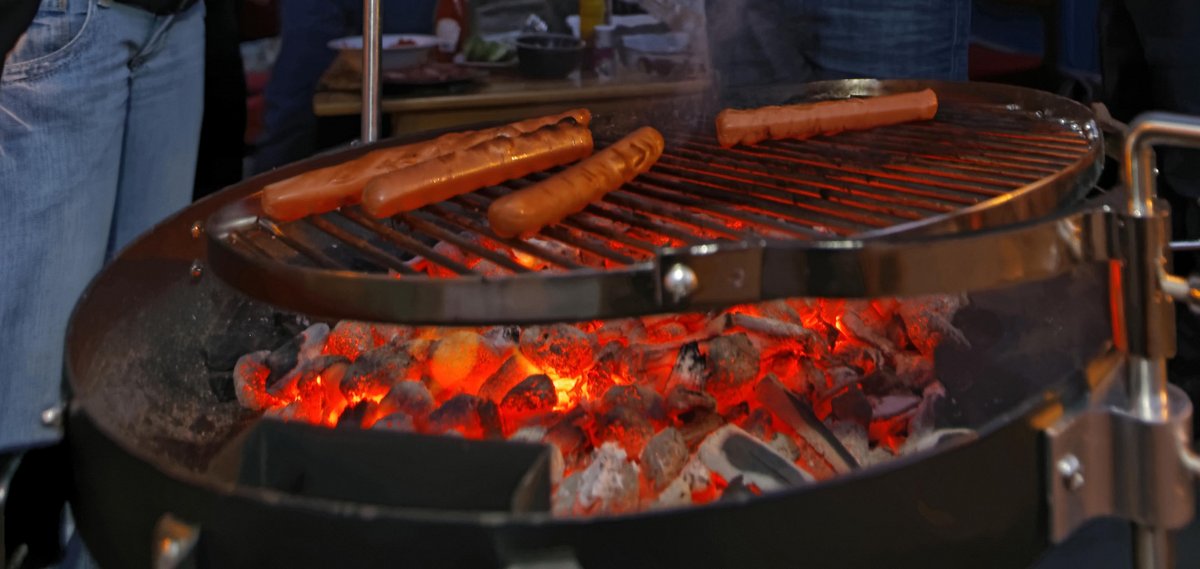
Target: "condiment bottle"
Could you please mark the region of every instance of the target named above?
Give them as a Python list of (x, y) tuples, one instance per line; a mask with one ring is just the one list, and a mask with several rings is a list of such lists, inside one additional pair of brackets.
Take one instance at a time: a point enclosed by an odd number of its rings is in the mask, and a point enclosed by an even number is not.
[(580, 24), (580, 37), (588, 47), (594, 47), (594, 31), (596, 26), (606, 23), (606, 0), (579, 0)]
[(439, 0), (435, 11), (434, 32), (437, 39), (436, 58), (442, 61), (450, 61), (460, 51), (465, 40), (469, 34), (469, 18), (466, 0)]
[(616, 66), (613, 42), (614, 25), (597, 25), (594, 29), (594, 67), (597, 77), (602, 80), (609, 79), (615, 75)]

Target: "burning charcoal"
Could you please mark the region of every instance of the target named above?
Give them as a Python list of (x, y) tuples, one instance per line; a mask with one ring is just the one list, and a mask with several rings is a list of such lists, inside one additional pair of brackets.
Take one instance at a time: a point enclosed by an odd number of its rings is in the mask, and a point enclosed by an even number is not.
[(756, 386), (756, 395), (760, 403), (773, 413), (778, 420), (787, 425), (839, 473), (845, 473), (858, 467), (858, 462), (844, 447), (841, 443), (815, 415), (809, 405), (789, 392), (774, 378), (766, 377)]
[(582, 471), (575, 512), (579, 514), (617, 514), (633, 511), (637, 507), (640, 489), (638, 467), (627, 459), (626, 451), (615, 443), (606, 442), (593, 453), (591, 464)]
[(786, 460), (793, 463), (800, 457), (800, 449), (791, 437), (783, 433), (776, 433), (768, 444), (773, 450)]
[(738, 334), (715, 338), (707, 343), (707, 358), (709, 373), (705, 383), (705, 390), (715, 394), (735, 390), (747, 385), (758, 376), (760, 360), (759, 354), (745, 334)]
[(386, 345), (366, 351), (350, 366), (341, 387), (343, 395), (353, 403), (366, 399), (378, 401), (391, 390), (395, 383), (409, 379), (420, 379), (420, 368), (406, 351), (390, 345)]
[(420, 381), (400, 381), (395, 384), (380, 402), (380, 409), (385, 414), (389, 414), (399, 412), (418, 419), (423, 419), (431, 413), (435, 405), (433, 397), (425, 386)]
[(445, 334), (434, 346), (428, 365), (429, 374), (434, 383), (430, 386), (433, 391), (476, 393), (484, 381), (501, 367), (507, 354), (502, 353), (503, 349), (492, 344), (472, 330), (459, 330)]
[(558, 396), (553, 382), (546, 375), (538, 374), (527, 378), (509, 391), (498, 405), (506, 420), (518, 420), (522, 418), (551, 411), (558, 402)]
[(679, 477), (688, 487), (691, 492), (699, 492), (709, 487), (713, 483), (711, 472), (703, 463), (698, 456), (693, 456), (685, 465)]
[(590, 442), (586, 433), (583, 428), (566, 420), (561, 420), (549, 429), (544, 437), (544, 441), (558, 448), (562, 454), (567, 465), (573, 468), (585, 457), (590, 448)]
[(606, 411), (619, 407), (627, 407), (641, 415), (655, 421), (665, 421), (665, 405), (662, 397), (653, 389), (639, 385), (615, 385), (603, 394), (601, 409)]
[(738, 423), (747, 418), (750, 412), (749, 403), (745, 401), (740, 402), (727, 408), (722, 414), (723, 420), (727, 423)]
[(444, 434), (454, 430), (468, 438), (493, 438), (499, 436), (501, 429), (496, 405), (490, 401), (468, 394), (459, 394), (448, 400), (430, 414), (427, 421), (429, 433)]
[(713, 396), (705, 392), (676, 385), (668, 394), (666, 401), (667, 412), (672, 418), (676, 418), (682, 414), (698, 410), (709, 411), (715, 411), (718, 403)]
[(487, 259), (483, 259), (470, 268), (477, 273), (487, 277), (505, 276), (513, 272)]
[(582, 472), (575, 472), (570, 476), (563, 480), (558, 486), (553, 497), (552, 504), (552, 514), (561, 517), (569, 516), (575, 513), (575, 507), (578, 500), (583, 478)]
[(632, 407), (624, 406), (614, 406), (597, 418), (594, 434), (597, 441), (614, 442), (625, 448), (631, 455), (636, 456), (640, 454), (650, 438), (654, 437), (654, 428), (645, 415)]
[(646, 340), (653, 343), (668, 342), (687, 336), (690, 332), (686, 325), (677, 321), (667, 321), (647, 330)]
[(811, 355), (822, 359), (828, 356), (829, 351), (826, 339), (819, 334), (801, 325), (739, 313), (726, 313), (720, 320), (720, 326), (725, 330), (740, 328), (752, 333), (777, 339), (792, 340), (800, 342), (806, 347)]
[(271, 352), (266, 361), (271, 372), (266, 381), (266, 385), (269, 390), (293, 371), (320, 356), (329, 333), (328, 325), (321, 323), (311, 326), (282, 346)]
[(876, 400), (873, 405), (873, 417), (876, 419), (887, 419), (908, 413), (916, 408), (921, 401), (921, 398), (913, 395), (887, 395)]
[(538, 443), (542, 441), (547, 432), (547, 428), (542, 426), (525, 426), (515, 431), (509, 436), (509, 440), (514, 441), (521, 442)]
[(823, 385), (817, 392), (817, 400), (825, 400), (831, 397), (845, 389), (859, 383), (863, 378), (863, 374), (858, 370), (844, 366), (829, 368), (828, 377), (828, 386)]
[(360, 354), (375, 347), (374, 340), (370, 324), (363, 322), (347, 320), (343, 320), (336, 325), (330, 334), (324, 348), (324, 353), (340, 355), (352, 361), (356, 360)]
[(377, 414), (377, 404), (368, 400), (364, 400), (350, 406), (338, 417), (336, 426), (339, 428), (361, 428), (365, 427), (369, 417)]
[(693, 448), (706, 438), (709, 434), (723, 426), (725, 422), (717, 412), (697, 409), (679, 416), (681, 423), (679, 430), (689, 448)]
[[(350, 364), (344, 357), (331, 355), (318, 357), (295, 372), (294, 389), (288, 391), (288, 400), (293, 399), (318, 412), (320, 423), (330, 427), (336, 425), (338, 418), (349, 404), (341, 392), (340, 385)], [(285, 380), (285, 384), (293, 380)]]
[(680, 348), (669, 378), (667, 384), (672, 389), (679, 387), (694, 390), (703, 390), (707, 374), (707, 365), (706, 358), (701, 352), (698, 342), (689, 342)]
[(772, 414), (761, 406), (750, 411), (743, 420), (737, 423), (742, 429), (758, 439), (764, 441), (770, 441), (774, 433), (774, 429), (772, 425)]
[(641, 469), (647, 480), (655, 491), (660, 491), (677, 478), (682, 471), (690, 455), (686, 444), (678, 430), (668, 427), (650, 439), (641, 454), (640, 461)]
[(884, 362), (884, 354), (877, 348), (848, 336), (843, 335), (837, 342), (833, 352), (833, 359), (863, 370), (860, 375), (869, 375), (881, 367)]
[(967, 303), (964, 295), (934, 295), (902, 300), (896, 311), (904, 322), (909, 341), (924, 355), (932, 356), (935, 348), (945, 339), (949, 339), (963, 346), (970, 346), (968, 340), (952, 323), (953, 318), (959, 309)]
[(479, 396), (495, 402), (500, 402), (507, 393), (519, 383), (527, 378), (541, 372), (518, 353), (514, 353), (492, 374), (483, 382), (478, 391)]
[(628, 345), (643, 343), (646, 338), (646, 328), (639, 319), (627, 318), (608, 321), (603, 324), (595, 333), (598, 343), (602, 344), (617, 343)]
[(266, 382), (270, 372), (266, 362), (271, 352), (264, 350), (243, 355), (237, 362), (234, 369), (234, 385), (237, 398), (242, 407), (255, 411), (260, 411), (275, 404), (276, 398), (268, 394), (266, 390)]
[(872, 405), (866, 396), (857, 385), (851, 385), (846, 391), (834, 397), (832, 401), (832, 415), (840, 419), (860, 425), (865, 429), (869, 424), (873, 415)]
[(656, 389), (665, 391), (671, 380), (672, 371), (676, 364), (680, 348), (675, 346), (651, 344), (629, 345), (620, 361), (619, 375), (640, 384), (652, 386)]
[(878, 349), (884, 354), (889, 356), (895, 353), (897, 349), (895, 344), (887, 337), (887, 329), (890, 322), (884, 319), (866, 302), (847, 303), (845, 312), (841, 315), (840, 322), (843, 328), (853, 337)]
[(692, 491), (688, 484), (684, 481), (682, 477), (677, 477), (665, 488), (660, 492), (657, 498), (650, 508), (662, 508), (682, 507), (692, 504)]
[(482, 334), (484, 338), (495, 346), (506, 345), (512, 347), (516, 347), (519, 343), (521, 331), (520, 326), (496, 326), (489, 328)]
[(611, 373), (605, 370), (598, 364), (589, 370), (583, 377), (578, 380), (572, 390), (572, 397), (590, 408), (599, 406), (594, 404), (601, 402), (603, 395), (613, 387), (615, 382)]
[(747, 484), (752, 484), (765, 492), (784, 488), (804, 485), (815, 480), (812, 476), (782, 458), (766, 444), (756, 439), (735, 425), (727, 425), (709, 435), (698, 449), (697, 455), (706, 467), (727, 480), (733, 480), (740, 475)]
[(910, 437), (915, 436), (920, 437), (937, 427), (936, 409), (940, 401), (946, 394), (944, 387), (939, 383), (935, 382), (925, 387), (922, 393), (922, 399), (910, 422), (909, 429)]
[(932, 357), (906, 351), (897, 353), (893, 359), (894, 363), (894, 383), (916, 389), (921, 389), (935, 381), (935, 369)]
[(854, 422), (846, 421), (831, 421), (828, 427), (829, 431), (839, 440), (841, 444), (860, 465), (869, 464), (869, 442), (867, 428)]
[(596, 349), (594, 337), (573, 326), (565, 324), (556, 324), (545, 326), (531, 326), (524, 329), (520, 337), (520, 352), (534, 365), (542, 369), (550, 371), (561, 377), (579, 377), (592, 365)]
[(376, 421), (371, 429), (403, 432), (415, 432), (415, 427), (413, 417), (401, 412), (397, 412), (385, 416)]
[(738, 475), (729, 481), (721, 496), (718, 501), (725, 502), (743, 502), (761, 494), (761, 490), (753, 483), (747, 483), (742, 475)]

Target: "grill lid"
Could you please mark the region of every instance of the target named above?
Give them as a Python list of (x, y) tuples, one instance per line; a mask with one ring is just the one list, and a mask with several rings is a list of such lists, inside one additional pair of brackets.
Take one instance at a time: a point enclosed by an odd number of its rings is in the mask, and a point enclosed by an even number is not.
[[(383, 220), (373, 219), (356, 206), (283, 224), (263, 215), (257, 193), (225, 207), (208, 221), (210, 262), (217, 274), (243, 291), (281, 306), (319, 316), (433, 324), (522, 323), (616, 317), (802, 295), (841, 296), (938, 291), (927, 270), (921, 286), (897, 273), (898, 267), (930, 262), (936, 250), (960, 250), (919, 235), (958, 233), (1024, 221), (1050, 212), (1093, 184), (1101, 166), (1102, 141), (1088, 111), (1074, 102), (1045, 93), (1006, 86), (960, 83), (856, 80), (811, 84), (800, 89), (798, 101), (910, 91), (930, 87), (938, 93), (940, 106), (936, 120), (798, 141), (771, 141), (751, 147), (720, 148), (711, 132), (688, 132), (677, 121), (659, 125), (653, 117), (619, 117), (617, 122), (641, 119), (660, 127), (667, 139), (667, 150), (652, 170), (582, 211), (526, 240), (499, 238), (487, 228), (486, 209), (494, 199), (552, 174), (541, 173)], [(1064, 244), (1056, 232), (1037, 225), (1026, 230), (1035, 257)], [(598, 147), (613, 141), (599, 126)], [(893, 281), (884, 285), (880, 270)]]

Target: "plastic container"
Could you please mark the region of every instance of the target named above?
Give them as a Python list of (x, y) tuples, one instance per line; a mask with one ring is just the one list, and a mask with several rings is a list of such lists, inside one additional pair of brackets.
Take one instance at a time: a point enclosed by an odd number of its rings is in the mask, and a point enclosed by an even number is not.
[(595, 73), (599, 79), (610, 79), (616, 74), (616, 63), (613, 36), (615, 25), (597, 25), (594, 29), (594, 45), (593, 60)]

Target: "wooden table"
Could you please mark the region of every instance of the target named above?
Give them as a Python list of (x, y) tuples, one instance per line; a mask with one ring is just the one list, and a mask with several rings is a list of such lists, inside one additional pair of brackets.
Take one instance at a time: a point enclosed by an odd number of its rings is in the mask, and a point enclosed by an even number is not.
[[(481, 86), (464, 93), (400, 97), (384, 95), (381, 99), (382, 112), (390, 115), (392, 135), (452, 127), (486, 121), (510, 121), (557, 112), (571, 107), (584, 106), (596, 113), (633, 110), (675, 100), (682, 104), (700, 104), (713, 82), (708, 76), (674, 80), (641, 76), (604, 80), (588, 75), (573, 79), (555, 80), (537, 80), (525, 79), (506, 71), (491, 74)], [(314, 98), (314, 111), (317, 116), (335, 116), (358, 115), (362, 108), (355, 76), (348, 82), (344, 71), (331, 68)]]

